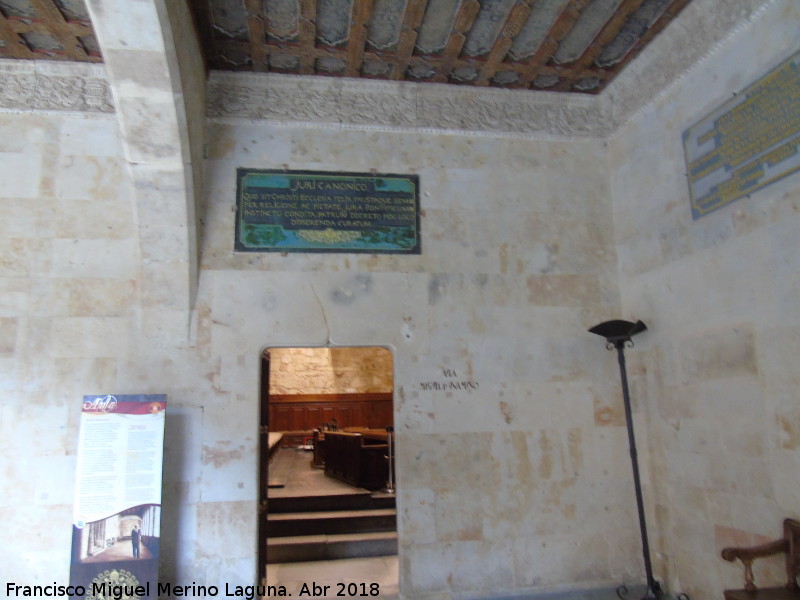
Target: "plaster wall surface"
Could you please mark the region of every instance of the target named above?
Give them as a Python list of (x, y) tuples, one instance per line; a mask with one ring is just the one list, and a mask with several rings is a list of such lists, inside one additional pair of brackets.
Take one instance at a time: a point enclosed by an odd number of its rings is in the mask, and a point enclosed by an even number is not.
[[(641, 376), (633, 392), (645, 448), (649, 448), (647, 500), (649, 521), (655, 534), (656, 569), (673, 590), (683, 590), (695, 598), (718, 597), (723, 589), (743, 586), (742, 568), (722, 561), (719, 550), (728, 545), (748, 545), (780, 537), (782, 518), (800, 516), (800, 443), (797, 358), (800, 347), (800, 178), (795, 174), (697, 220), (692, 220), (681, 136), (684, 130), (800, 49), (800, 6), (791, 0), (773, 1), (733, 36), (658, 97), (656, 101), (610, 141), (609, 158), (624, 314), (645, 320), (650, 330), (641, 336), (628, 359)], [(763, 561), (756, 581), (778, 583), (786, 577), (780, 559)]]

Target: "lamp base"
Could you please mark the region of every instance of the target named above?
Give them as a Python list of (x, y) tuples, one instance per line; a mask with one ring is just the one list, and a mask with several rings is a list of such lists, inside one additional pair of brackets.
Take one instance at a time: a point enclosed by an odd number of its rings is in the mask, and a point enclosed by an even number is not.
[[(665, 600), (666, 598), (660, 583), (657, 581), (652, 581), (648, 586), (644, 596), (640, 600)], [(618, 598), (622, 600), (628, 600), (628, 588), (623, 584), (617, 588), (616, 593)]]

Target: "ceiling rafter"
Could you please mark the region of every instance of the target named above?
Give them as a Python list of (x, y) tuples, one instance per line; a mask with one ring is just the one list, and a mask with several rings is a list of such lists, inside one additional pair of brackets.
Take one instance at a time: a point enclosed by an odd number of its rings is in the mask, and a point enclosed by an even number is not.
[(266, 31), (263, 14), (263, 4), (261, 0), (245, 0), (245, 9), (248, 13), (247, 20), (247, 28), (250, 47), (250, 54), (254, 71), (263, 72), (268, 71), (268, 63), (269, 57), (266, 45)]
[(34, 58), (33, 54), (29, 47), (22, 41), (18, 34), (18, 30), (12, 25), (10, 20), (0, 13), (0, 36), (7, 42), (0, 50), (3, 51), (2, 56), (11, 58), (26, 59)]
[(300, 0), (300, 18), (299, 37), (300, 41), (299, 48), (300, 74), (305, 75), (315, 74), (316, 50), (316, 4), (315, 0)]
[(359, 77), (364, 56), (367, 34), (367, 24), (372, 11), (373, 0), (363, 0), (354, 6), (349, 35), (349, 41), (347, 45), (347, 52), (346, 67), (344, 75), (350, 77)]
[(85, 49), (78, 39), (79, 36), (91, 33), (91, 29), (79, 23), (72, 25), (68, 24), (60, 10), (49, 0), (30, 0), (31, 4), (36, 12), (41, 15), (47, 24), (49, 33), (62, 47), (65, 58), (78, 61), (87, 61), (89, 57)]
[[(407, 81), (596, 94), (600, 92), (693, 0), (623, 0), (612, 10), (605, 0), (514, 0), (500, 7), (477, 0), (397, 0), (392, 2), (367, 0), (313, 0), (189, 0), (207, 67), (214, 69)], [(70, 60), (86, 62), (102, 61), (87, 12), (81, 11), (79, 0), (0, 0), (0, 58)], [(498, 17), (506, 20), (502, 24), (490, 21)]]
[(487, 86), (495, 75), (506, 56), (512, 44), (531, 12), (531, 8), (525, 3), (520, 3), (513, 8), (485, 63), (480, 71), (478, 78), (475, 83), (478, 86)]
[(673, 0), (664, 12), (648, 29), (637, 41), (624, 57), (623, 65), (631, 61), (659, 34), (692, 0)]
[[(450, 35), (441, 60), (434, 60), (436, 66), (433, 81), (444, 83), (449, 81), (450, 75), (454, 68), (466, 40), (466, 35), (473, 25), (480, 11), (480, 5), (478, 0), (466, 0), (461, 4), (455, 20), (453, 30)], [(427, 59), (424, 64), (431, 64)]]
[(643, 4), (644, 0), (623, 0), (616, 13), (608, 20), (583, 53), (571, 66), (571, 70), (575, 75), (565, 75), (559, 83), (554, 87), (554, 91), (569, 91), (579, 80), (587, 78), (586, 69), (590, 67), (606, 46), (616, 36), (632, 14)]
[[(562, 12), (549, 32), (547, 37), (527, 64), (520, 79), (521, 84), (525, 87), (529, 87), (532, 83), (541, 73), (541, 69), (552, 57), (558, 47), (559, 43), (569, 32), (576, 23), (582, 11), (592, 0), (571, 0)], [(556, 73), (563, 71), (557, 68)]]
[[(80, 20), (67, 20), (52, 0), (29, 0), (33, 14), (25, 17), (5, 16), (0, 11), (0, 35), (5, 45), (0, 45), (0, 57), (35, 59), (47, 58), (55, 60), (68, 60), (84, 62), (101, 62), (100, 54), (89, 54), (79, 38), (93, 36), (93, 30), (90, 23)], [(40, 39), (49, 40), (60, 47), (37, 47), (36, 43), (24, 38), (33, 35), (43, 36)]]
[(427, 0), (408, 0), (406, 7), (399, 40), (391, 71), (390, 79), (395, 80), (403, 79), (408, 68), (410, 59), (413, 53), (417, 38), (417, 31), (422, 23)]

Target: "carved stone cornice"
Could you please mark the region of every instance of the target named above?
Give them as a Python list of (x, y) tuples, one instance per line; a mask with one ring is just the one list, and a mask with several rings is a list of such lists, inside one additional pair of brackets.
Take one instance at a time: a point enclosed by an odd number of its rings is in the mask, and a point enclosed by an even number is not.
[(0, 108), (24, 111), (58, 111), (114, 113), (114, 108), (110, 90), (103, 65), (97, 64), (56, 61), (33, 61), (9, 59), (0, 59)]
[(606, 132), (596, 98), (563, 94), (474, 88), (463, 86), (422, 84), (322, 77), (220, 72), (210, 73), (208, 116), (214, 117), (248, 118), (301, 126), (355, 128), (378, 130), (484, 134), (519, 137), (534, 135), (565, 137), (602, 135)]

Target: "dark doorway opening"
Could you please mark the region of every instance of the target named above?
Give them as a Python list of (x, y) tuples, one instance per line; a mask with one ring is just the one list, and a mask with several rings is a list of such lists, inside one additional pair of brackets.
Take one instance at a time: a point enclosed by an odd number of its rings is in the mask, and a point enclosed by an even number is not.
[(269, 564), (304, 563), (362, 557), (396, 557), (397, 547), (394, 470), (393, 400), (394, 378), (392, 351), (385, 347), (363, 347), (269, 348), (262, 353), (261, 376), (258, 551), (259, 574), (269, 585), (276, 582), (266, 577)]

